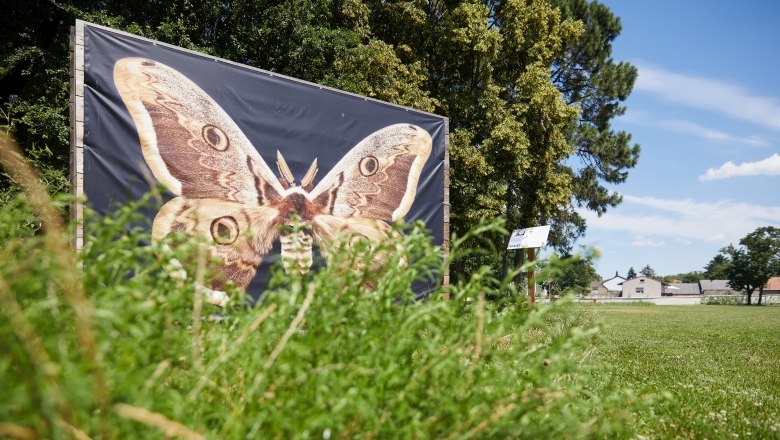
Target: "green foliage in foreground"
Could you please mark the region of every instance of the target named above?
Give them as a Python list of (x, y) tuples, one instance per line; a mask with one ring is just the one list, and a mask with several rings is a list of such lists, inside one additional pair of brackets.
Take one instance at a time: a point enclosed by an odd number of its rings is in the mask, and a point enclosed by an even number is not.
[[(441, 301), (442, 291), (434, 292), (428, 301), (414, 301), (410, 283), (440, 265), (438, 252), (418, 228), (377, 252), (393, 251), (383, 269), (369, 274), (332, 268), (367, 267), (355, 252), (340, 253), (326, 269), (300, 280), (279, 274), (258, 305), (249, 306), (236, 296), (231, 308), (219, 311), (204, 303), (192, 280), (202, 276), (198, 256), (186, 260), (183, 254), (197, 249), (198, 243), (179, 243), (174, 249), (140, 245), (147, 233), (127, 226), (139, 223), (138, 206), (125, 207), (112, 216), (94, 220), (79, 263), (49, 250), (45, 235), (36, 236), (18, 225), (29, 213), (22, 202), (0, 208), (0, 288), (2, 312), (0, 319), (0, 436), (61, 438), (78, 437), (154, 438), (162, 435), (187, 438), (330, 437), (428, 438), (509, 437), (554, 438), (610, 437), (630, 435), (632, 394), (607, 387), (595, 392), (589, 385), (592, 375), (604, 368), (588, 355), (596, 330), (586, 315), (556, 306), (529, 308), (510, 289), (512, 283), (495, 280), (482, 270), (466, 282), (450, 287), (451, 301)], [(185, 281), (163, 270), (174, 258), (192, 262), (195, 269)], [(484, 226), (474, 233), (497, 232), (498, 226)], [(74, 272), (80, 275), (75, 286), (67, 281)], [(376, 287), (372, 291), (363, 286), (369, 278)], [(485, 302), (486, 294), (505, 299)]]
[(780, 438), (780, 338), (780, 307), (699, 306), (615, 307), (604, 305), (597, 308), (579, 306), (577, 310), (595, 310), (606, 327), (603, 340), (597, 351), (597, 357), (612, 367), (595, 376), (605, 385), (631, 387), (642, 393), (667, 393), (667, 399), (638, 412), (638, 434), (654, 439), (671, 438), (693, 439)]

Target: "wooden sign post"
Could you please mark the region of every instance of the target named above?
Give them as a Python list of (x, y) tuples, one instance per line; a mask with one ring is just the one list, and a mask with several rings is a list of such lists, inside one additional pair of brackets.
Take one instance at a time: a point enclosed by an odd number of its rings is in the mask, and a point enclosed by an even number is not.
[(535, 303), (535, 272), (533, 263), (535, 262), (536, 248), (542, 248), (546, 243), (550, 228), (549, 224), (544, 226), (522, 229), (518, 229), (512, 232), (508, 245), (507, 250), (516, 250), (521, 253), (521, 249), (527, 249), (528, 260), (531, 264), (528, 273), (528, 293), (530, 303)]
[(534, 266), (535, 260), (535, 248), (528, 248), (527, 250), (528, 260), (531, 264), (528, 271), (528, 291), (529, 299), (531, 304), (535, 303), (535, 270)]

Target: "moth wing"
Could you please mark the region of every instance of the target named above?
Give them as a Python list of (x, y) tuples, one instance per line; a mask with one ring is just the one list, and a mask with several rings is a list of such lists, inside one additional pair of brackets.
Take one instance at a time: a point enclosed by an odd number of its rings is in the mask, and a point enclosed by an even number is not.
[(180, 232), (206, 238), (208, 245), (208, 252), (211, 257), (218, 257), (221, 263), (216, 267), (218, 275), (211, 280), (211, 289), (222, 291), (225, 282), (231, 280), (239, 287), (245, 290), (254, 276), (264, 256), (269, 252), (278, 233), (278, 229), (274, 227), (274, 220), (279, 212), (275, 209), (262, 206), (250, 207), (240, 203), (218, 199), (187, 199), (183, 197), (175, 197), (162, 207), (154, 220), (152, 232), (153, 239), (157, 240), (173, 232)]
[(206, 198), (236, 201), (263, 205), (269, 199), (278, 198), (283, 189), (271, 170), (236, 124), (218, 104), (198, 86), (178, 71), (156, 61), (140, 58), (122, 58), (114, 65), (114, 82), (137, 127), (144, 158), (157, 180), (174, 193), (189, 198)]
[[(368, 272), (363, 276), (374, 277), (396, 257), (403, 254), (403, 250), (398, 242), (393, 248), (382, 248), (377, 246), (393, 234), (397, 235), (389, 224), (381, 220), (368, 217), (345, 217), (330, 215), (319, 215), (314, 217), (313, 222), (315, 237), (321, 245), (320, 252), (328, 260), (328, 266), (344, 272)], [(371, 249), (372, 257), (370, 262), (360, 258), (355, 259), (354, 254), (347, 259), (337, 258), (340, 252), (351, 249), (361, 240), (366, 247), (361, 249)], [(372, 288), (375, 280), (367, 281), (366, 286)], [(399, 264), (407, 264), (402, 256)]]
[(409, 210), (415, 198), (419, 177), (432, 149), (432, 140), (430, 134), (420, 127), (409, 124), (396, 124), (381, 129), (366, 137), (348, 152), (311, 192), (312, 201), (324, 209), (325, 214), (344, 217), (363, 217), (392, 221), (402, 218)]

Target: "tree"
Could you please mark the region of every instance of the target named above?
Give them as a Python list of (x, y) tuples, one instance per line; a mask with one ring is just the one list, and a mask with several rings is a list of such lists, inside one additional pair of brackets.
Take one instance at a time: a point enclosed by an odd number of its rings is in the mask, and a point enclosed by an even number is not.
[[(620, 21), (601, 5), (579, 1), (513, 0), (456, 0), (448, 2), (357, 0), (223, 2), (212, 0), (76, 0), (61, 2), (11, 0), (4, 10), (0, 53), (0, 99), (8, 105), (11, 95), (18, 97), (9, 110), (14, 132), (25, 150), (41, 144), (54, 152), (53, 160), (66, 173), (68, 154), (68, 27), (78, 18), (269, 70), (450, 117), (451, 230), (461, 235), (485, 217), (505, 217), (511, 226), (553, 225), (550, 242), (561, 251), (569, 251), (573, 240), (583, 232), (586, 224), (575, 208), (579, 206), (600, 213), (620, 202), (619, 196), (604, 189), (602, 183), (621, 183), (638, 158), (638, 146), (629, 147), (629, 135), (611, 130), (609, 122), (625, 110), (620, 104), (630, 93), (636, 73), (634, 67), (610, 59), (611, 44), (620, 31)], [(484, 253), (485, 263), (508, 268), (511, 254)], [(503, 248), (505, 238), (497, 233), (485, 238), (495, 247)], [(465, 272), (483, 261), (465, 261), (453, 273)], [(519, 265), (522, 253), (515, 253), (513, 265)], [(475, 240), (470, 246), (491, 247)]]
[(616, 62), (611, 57), (612, 43), (622, 30), (621, 21), (604, 5), (595, 1), (579, 0), (551, 0), (552, 4), (560, 8), (563, 18), (577, 20), (584, 24), (580, 38), (567, 42), (564, 56), (557, 59), (553, 64), (552, 81), (564, 95), (567, 103), (579, 105), (580, 111), (579, 116), (567, 131), (567, 138), (575, 149), (574, 160), (567, 161), (567, 167), (572, 176), (573, 203), (563, 209), (554, 222), (558, 234), (554, 234), (557, 245), (562, 246), (584, 233), (586, 225), (576, 208), (586, 208), (600, 215), (622, 202), (622, 197), (615, 191), (609, 191), (604, 184), (617, 184), (625, 182), (629, 170), (637, 164), (640, 152), (639, 146), (631, 143), (631, 135), (625, 132), (612, 130), (610, 123), (614, 118), (623, 114), (626, 109), (622, 104), (630, 94), (638, 74), (634, 66), (625, 62)]
[(627, 279), (631, 279), (636, 278), (637, 275), (633, 267), (630, 267), (627, 273)]
[(718, 253), (704, 268), (704, 277), (711, 280), (718, 279), (727, 279), (731, 262), (727, 256), (722, 253)]
[(752, 295), (757, 287), (756, 280), (753, 275), (749, 257), (746, 250), (742, 248), (737, 248), (730, 244), (728, 247), (722, 249), (721, 252), (728, 256), (731, 262), (728, 271), (728, 285), (736, 291), (744, 291), (747, 296), (747, 303), (749, 306), (752, 302)]
[[(48, 181), (51, 191), (67, 191), (67, 166), (69, 158), (68, 102), (69, 98), (68, 43), (68, 28), (73, 20), (72, 15), (68, 20), (54, 2), (43, 0), (10, 0), (3, 3), (3, 12), (0, 17), (0, 125), (4, 131), (10, 132), (23, 145), (38, 167), (53, 171), (55, 175)], [(8, 176), (0, 175), (0, 188), (7, 190), (18, 190)], [(8, 195), (0, 194), (0, 199), (7, 199)]]
[(548, 294), (553, 297), (558, 297), (569, 292), (574, 293), (590, 292), (590, 282), (600, 279), (593, 265), (593, 254), (586, 254), (582, 256), (576, 255), (566, 255), (562, 257), (553, 257), (547, 269), (549, 272), (545, 283), (548, 289)]
[[(564, 133), (576, 118), (577, 108), (572, 104), (567, 104), (550, 79), (550, 70), (554, 60), (564, 55), (564, 42), (577, 39), (581, 26), (572, 20), (562, 20), (559, 12), (545, 1), (535, 1), (391, 2), (372, 0), (366, 2), (372, 12), (370, 22), (375, 36), (397, 48), (407, 48), (402, 57), (405, 61), (420, 63), (428, 72), (427, 90), (438, 100), (437, 112), (450, 117), (451, 229), (461, 235), (485, 217), (505, 217), (510, 225), (524, 227), (548, 223), (572, 198), (571, 173), (560, 165), (574, 152)], [(486, 255), (480, 261), (500, 265), (507, 271), (511, 254), (500, 252)], [(489, 238), (497, 249), (505, 247), (505, 237), (497, 235)], [(452, 273), (469, 272), (469, 260), (456, 265)], [(513, 265), (519, 265), (523, 252), (515, 252)]]
[(646, 277), (651, 278), (656, 278), (656, 274), (654, 270), (654, 269), (651, 268), (649, 264), (640, 270), (640, 274), (641, 274)]
[(752, 293), (758, 288), (759, 294), (758, 306), (762, 304), (763, 290), (769, 278), (780, 273), (780, 228), (768, 226), (759, 228), (740, 239), (740, 247), (728, 246), (721, 251), (731, 259), (731, 264), (728, 271), (729, 279), (729, 285), (736, 290), (744, 290), (747, 294), (747, 303), (751, 304)]
[(704, 274), (699, 271), (693, 271), (691, 272), (681, 273), (673, 275), (669, 275), (661, 277), (661, 281), (669, 283), (672, 282), (695, 283), (704, 278)]

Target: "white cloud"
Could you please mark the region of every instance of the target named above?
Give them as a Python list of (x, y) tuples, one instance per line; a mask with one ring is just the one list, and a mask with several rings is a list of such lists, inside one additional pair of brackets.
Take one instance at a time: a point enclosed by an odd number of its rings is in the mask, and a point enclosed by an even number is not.
[(746, 162), (738, 165), (728, 161), (718, 168), (710, 168), (703, 175), (698, 178), (701, 180), (708, 180), (725, 179), (733, 177), (742, 176), (769, 175), (780, 175), (780, 155), (776, 153), (766, 159), (754, 162)]
[(726, 133), (702, 126), (693, 122), (681, 120), (668, 120), (661, 123), (663, 127), (682, 133), (689, 134), (711, 140), (718, 141), (729, 141), (733, 137)]
[(665, 120), (657, 124), (662, 127), (676, 132), (696, 136), (705, 139), (722, 143), (737, 143), (756, 146), (768, 146), (767, 142), (760, 136), (753, 135), (745, 137), (739, 137), (686, 120)]
[(631, 243), (631, 245), (639, 247), (651, 247), (655, 248), (664, 247), (668, 246), (666, 241), (660, 240), (656, 240), (647, 237), (643, 235), (637, 235)]
[(756, 95), (738, 86), (724, 82), (707, 78), (675, 73), (654, 67), (639, 65), (639, 76), (635, 85), (636, 90), (653, 93), (668, 101), (693, 107), (706, 109), (724, 115), (776, 130), (780, 130), (780, 103), (774, 98)]
[(677, 119), (661, 120), (651, 115), (641, 111), (633, 111), (629, 109), (624, 116), (620, 116), (620, 120), (624, 122), (662, 128), (679, 133), (690, 135), (721, 143), (737, 143), (745, 145), (758, 146), (768, 146), (769, 144), (765, 138), (759, 135), (739, 136), (734, 135), (686, 120)]
[(600, 217), (589, 211), (580, 211), (585, 218), (589, 228), (610, 231), (631, 233), (641, 237), (652, 237), (652, 241), (657, 242), (671, 240), (677, 243), (696, 242), (704, 242), (722, 245), (738, 242), (740, 238), (761, 226), (771, 225), (780, 227), (780, 206), (764, 206), (747, 203), (724, 200), (712, 203), (699, 202), (688, 199), (665, 199), (624, 195), (624, 203), (614, 210)]
[(765, 146), (769, 145), (767, 141), (762, 137), (760, 136), (752, 135), (745, 138), (742, 138), (741, 141), (746, 144), (758, 146)]

